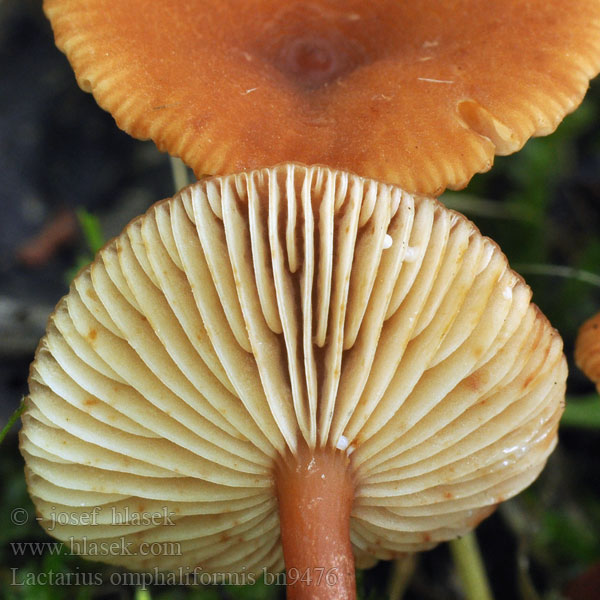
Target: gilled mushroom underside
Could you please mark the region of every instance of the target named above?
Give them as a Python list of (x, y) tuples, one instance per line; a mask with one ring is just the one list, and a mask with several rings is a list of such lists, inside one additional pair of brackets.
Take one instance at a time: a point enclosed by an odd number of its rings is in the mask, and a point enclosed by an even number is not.
[[(21, 439), (29, 488), (44, 526), (61, 540), (128, 541), (133, 553), (144, 543), (179, 542), (180, 555), (92, 557), (138, 569), (199, 566), (211, 572), (258, 572), (283, 568), (273, 465), (303, 448), (325, 447), (347, 455), (355, 488), (350, 522), (352, 547), (358, 565), (425, 549), (467, 532), (502, 501), (523, 489), (538, 475), (555, 444), (567, 372), (560, 338), (530, 299), (530, 289), (508, 266), (505, 256), (466, 219), (429, 198), (411, 196), (397, 188), (338, 171), (292, 164), (197, 182), (135, 220), (80, 273), (53, 313), (33, 365)], [(127, 514), (167, 514), (171, 523), (132, 523)], [(98, 506), (94, 527), (77, 518)], [(53, 522), (53, 513), (74, 515), (68, 524)]]

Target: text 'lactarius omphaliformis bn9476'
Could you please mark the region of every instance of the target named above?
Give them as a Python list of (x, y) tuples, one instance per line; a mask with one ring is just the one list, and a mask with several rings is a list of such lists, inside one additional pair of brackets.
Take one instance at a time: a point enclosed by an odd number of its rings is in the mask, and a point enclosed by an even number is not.
[[(494, 243), (465, 218), (427, 197), (414, 197), (392, 186), (326, 168), (285, 164), (278, 167), (200, 181), (136, 219), (79, 274), (53, 314), (33, 364), (21, 438), (29, 488), (44, 527), (60, 540), (126, 544), (130, 555), (108, 552), (92, 557), (133, 569), (198, 569), (222, 578), (232, 574), (258, 575), (287, 568), (310, 577), (289, 587), (290, 597), (353, 598), (354, 566), (428, 548), (464, 533), (536, 478), (554, 446), (565, 388), (566, 368), (560, 337), (530, 300), (531, 292)], [(143, 548), (167, 543), (178, 552), (142, 553)], [(55, 513), (72, 515), (68, 522), (56, 522)]]

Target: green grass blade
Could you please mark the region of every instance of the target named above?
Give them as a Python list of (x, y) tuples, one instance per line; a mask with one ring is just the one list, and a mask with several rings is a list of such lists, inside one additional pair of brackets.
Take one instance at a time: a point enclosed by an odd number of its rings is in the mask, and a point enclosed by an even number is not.
[(4, 427), (0, 433), (0, 444), (1, 444), (9, 431), (20, 417), (25, 407), (25, 399), (22, 399), (19, 406), (13, 413)]
[(596, 394), (579, 398), (567, 398), (565, 411), (561, 420), (561, 427), (573, 427), (589, 429), (600, 429), (600, 396)]

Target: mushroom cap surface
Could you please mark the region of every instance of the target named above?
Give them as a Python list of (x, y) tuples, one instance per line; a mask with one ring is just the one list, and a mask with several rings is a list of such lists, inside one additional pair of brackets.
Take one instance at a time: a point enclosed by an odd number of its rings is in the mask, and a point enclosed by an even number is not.
[(463, 188), (474, 174), (490, 169), (495, 154), (508, 154), (520, 149), (529, 137), (552, 133), (564, 116), (580, 103), (591, 79), (600, 69), (600, 2), (596, 0), (481, 1), (475, 0), (398, 2), (390, 0), (376, 2), (346, 1), (281, 2), (273, 0), (227, 0), (191, 2), (155, 0), (45, 0), (44, 8), (53, 25), (57, 46), (67, 54), (82, 88), (93, 93), (100, 106), (112, 113), (120, 127), (137, 138), (154, 140), (160, 149), (182, 158), (199, 175), (229, 173), (291, 161), (327, 165), (393, 183), (410, 192), (437, 196), (446, 188)]
[[(21, 439), (29, 489), (44, 526), (60, 539), (129, 544), (130, 556), (109, 553), (92, 557), (136, 569), (193, 567), (216, 573), (246, 573), (283, 568), (274, 480), (277, 460), (296, 453), (300, 444), (347, 453), (356, 490), (351, 519), (351, 539), (357, 563), (425, 549), (469, 531), (501, 502), (533, 482), (556, 443), (567, 371), (560, 337), (530, 299), (530, 288), (509, 267), (499, 248), (463, 216), (426, 197), (414, 197), (393, 186), (326, 168), (288, 165), (203, 180), (154, 206), (102, 249), (92, 264), (80, 272), (52, 315), (32, 365)], [(178, 552), (141, 553), (151, 544), (177, 544)], [(54, 515), (70, 515), (66, 524)], [(88, 521), (96, 506), (95, 524)]]
[(589, 319), (580, 327), (575, 344), (575, 360), (577, 367), (595, 384), (600, 392), (600, 312)]

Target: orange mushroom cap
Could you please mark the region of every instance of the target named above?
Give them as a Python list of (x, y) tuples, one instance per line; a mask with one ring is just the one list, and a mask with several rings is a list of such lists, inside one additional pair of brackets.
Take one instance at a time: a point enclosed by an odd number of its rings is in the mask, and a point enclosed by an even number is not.
[(154, 140), (160, 149), (181, 157), (199, 175), (228, 173), (291, 160), (343, 168), (400, 185), (408, 191), (437, 195), (446, 187), (463, 188), (474, 173), (489, 170), (495, 154), (508, 154), (521, 148), (529, 137), (548, 134), (581, 101), (590, 80), (600, 69), (600, 2), (552, 0), (481, 2), (462, 0), (450, 2), (343, 1), (295, 2), (256, 1), (180, 2), (171, 1), (45, 0), (45, 10), (54, 28), (57, 44), (71, 61), (81, 88), (92, 92), (100, 105), (113, 114), (119, 126), (135, 137)]
[(575, 361), (580, 370), (593, 382), (595, 383), (600, 393), (600, 312), (586, 321), (581, 327), (578, 333), (575, 346)]

